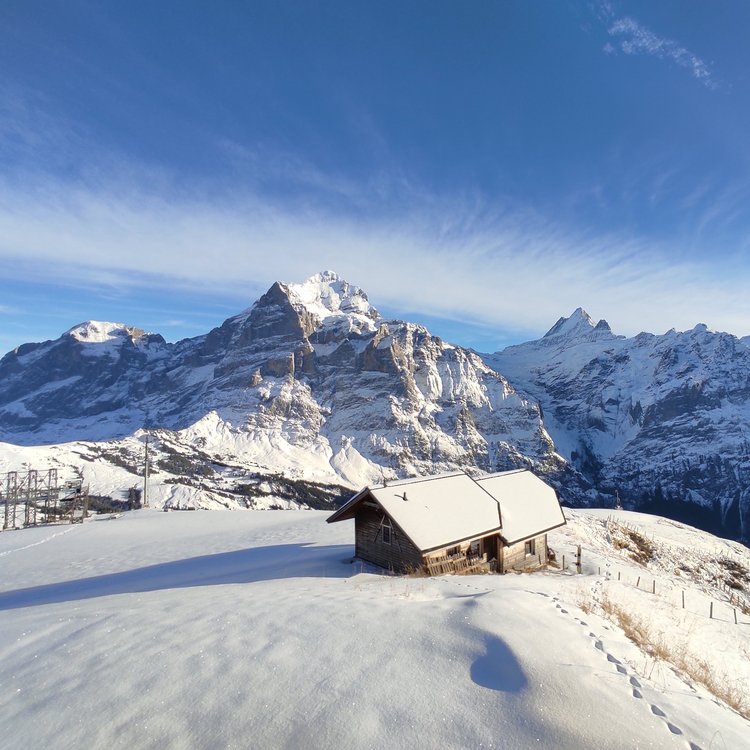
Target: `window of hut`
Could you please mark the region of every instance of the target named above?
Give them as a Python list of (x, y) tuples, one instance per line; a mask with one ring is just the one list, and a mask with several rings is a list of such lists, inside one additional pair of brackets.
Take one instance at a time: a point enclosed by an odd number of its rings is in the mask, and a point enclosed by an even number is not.
[(383, 543), (390, 545), (392, 542), (392, 524), (390, 519), (386, 516), (384, 516), (381, 522), (382, 538)]

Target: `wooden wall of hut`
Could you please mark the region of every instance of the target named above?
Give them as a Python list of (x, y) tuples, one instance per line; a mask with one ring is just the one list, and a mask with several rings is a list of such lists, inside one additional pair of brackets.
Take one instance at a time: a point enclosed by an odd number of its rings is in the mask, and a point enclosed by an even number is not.
[(411, 542), (396, 524), (392, 522), (391, 540), (390, 544), (383, 542), (382, 522), (384, 514), (377, 509), (367, 505), (363, 504), (357, 512), (355, 519), (355, 553), (357, 557), (393, 571), (404, 572), (420, 570), (423, 564), (421, 553)]
[[(513, 570), (527, 570), (545, 565), (547, 561), (547, 535), (543, 534), (531, 540), (522, 541), (512, 545), (502, 548), (502, 572), (510, 572)], [(533, 552), (528, 553), (527, 542), (533, 541)]]

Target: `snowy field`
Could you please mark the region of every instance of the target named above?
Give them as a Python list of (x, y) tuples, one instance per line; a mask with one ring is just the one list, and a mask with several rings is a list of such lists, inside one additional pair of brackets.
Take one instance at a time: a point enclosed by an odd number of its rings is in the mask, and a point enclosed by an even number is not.
[[(570, 567), (577, 544), (583, 547), (583, 574), (549, 572), (527, 575), (415, 578), (381, 576), (352, 563), (353, 525), (324, 523), (325, 512), (161, 512), (149, 509), (84, 524), (0, 533), (0, 562), (3, 572), (0, 595), (0, 748), (311, 748), (689, 748), (750, 748), (750, 723), (691, 678), (633, 644), (604, 611), (614, 603), (648, 626), (649, 637), (686, 661), (702, 660), (727, 685), (750, 690), (750, 618), (729, 605), (710, 564), (720, 558), (750, 566), (749, 550), (671, 522), (627, 512), (616, 516), (623, 526), (607, 526), (609, 512), (565, 511), (571, 523), (551, 536), (551, 544)], [(619, 528), (632, 528), (651, 541), (651, 558), (644, 567), (629, 559), (627, 549), (611, 544)]]

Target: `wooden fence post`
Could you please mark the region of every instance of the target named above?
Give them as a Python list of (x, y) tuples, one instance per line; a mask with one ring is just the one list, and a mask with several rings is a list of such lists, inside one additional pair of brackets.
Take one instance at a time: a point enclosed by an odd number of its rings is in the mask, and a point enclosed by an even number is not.
[(637, 580), (636, 587), (637, 588), (639, 588), (640, 578), (640, 576), (639, 575)]
[(655, 594), (655, 580), (653, 580), (652, 583), (652, 594)]
[(682, 609), (686, 608), (685, 607), (685, 594), (684, 590), (680, 593), (682, 593)]
[(710, 619), (714, 618), (713, 617), (713, 601), (711, 601), (710, 604)]

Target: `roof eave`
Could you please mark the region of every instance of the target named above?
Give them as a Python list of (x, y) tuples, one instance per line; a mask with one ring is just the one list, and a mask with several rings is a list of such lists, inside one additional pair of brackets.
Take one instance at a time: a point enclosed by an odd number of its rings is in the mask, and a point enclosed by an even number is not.
[(357, 493), (340, 508), (336, 510), (333, 514), (326, 519), (326, 523), (331, 523), (344, 520), (348, 520), (350, 516), (345, 514), (354, 509), (354, 507), (370, 493), (370, 487), (365, 487)]
[(540, 536), (567, 524), (566, 520), (564, 518), (561, 522), (542, 530), (537, 531), (512, 540), (505, 537), (503, 539), (507, 545), (517, 544), (517, 543)]

